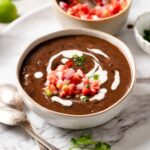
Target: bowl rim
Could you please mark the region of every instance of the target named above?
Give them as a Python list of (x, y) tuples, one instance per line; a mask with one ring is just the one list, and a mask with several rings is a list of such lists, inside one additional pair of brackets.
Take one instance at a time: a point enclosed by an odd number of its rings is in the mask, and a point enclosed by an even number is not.
[[(105, 113), (111, 109), (115, 107), (123, 101), (125, 100), (125, 99), (130, 93), (134, 87), (136, 80), (136, 68), (134, 59), (132, 54), (130, 50), (126, 45), (126, 44), (122, 42), (122, 41), (115, 37), (107, 33), (104, 33), (104, 32), (91, 29), (81, 28), (71, 28), (69, 29), (65, 29), (61, 30), (51, 33), (48, 34), (40, 37), (30, 43), (25, 49), (22, 53), (17, 63), (16, 75), (17, 79), (17, 88), (21, 90), (28, 100), (36, 107), (41, 111), (48, 113), (53, 113), (51, 114), (59, 115), (65, 117), (73, 117), (77, 118), (94, 116), (99, 115)], [(93, 113), (80, 115), (63, 113), (48, 109), (44, 107), (31, 98), (26, 92), (23, 88), (20, 82), (19, 78), (20, 70), (24, 60), (29, 53), (31, 52), (34, 47), (43, 42), (49, 39), (55, 39), (53, 38), (47, 38), (51, 35), (57, 34), (62, 32), (66, 32), (68, 31), (80, 31), (85, 32), (81, 34), (84, 35), (88, 35), (88, 33), (90, 33), (97, 34), (101, 36), (113, 38), (114, 40), (118, 42), (122, 45), (127, 49), (130, 56), (130, 59), (124, 54), (123, 54), (127, 60), (131, 68), (129, 69), (132, 69), (131, 65), (132, 66), (133, 66), (133, 70), (131, 70), (131, 81), (130, 86), (124, 95), (116, 102), (107, 108), (101, 111), (100, 111)], [(65, 36), (67, 36), (67, 34), (59, 36), (55, 36), (55, 38)], [(129, 60), (131, 60), (133, 63), (134, 64), (130, 65)], [(105, 40), (109, 42), (107, 39), (103, 39)], [(97, 36), (96, 36), (94, 37), (101, 38)], [(46, 40), (43, 40), (41, 39), (45, 39), (46, 37)], [(71, 34), (74, 35), (78, 35), (76, 34)], [(93, 37), (95, 36), (91, 35), (89, 36), (93, 36)], [(118, 46), (116, 45), (115, 45), (116, 47)], [(36, 42), (39, 41), (41, 42)], [(32, 46), (33, 45), (35, 46)]]
[[(140, 19), (148, 15), (149, 15), (150, 18), (150, 10), (149, 12), (145, 12), (143, 13), (139, 16), (137, 18), (134, 24), (134, 33), (138, 35), (145, 44), (150, 45), (150, 42), (149, 42), (143, 38), (143, 37), (140, 33), (137, 27), (137, 24), (142, 21)], [(144, 51), (145, 51), (145, 50), (144, 49)]]
[(131, 5), (132, 1), (133, 0), (127, 0), (128, 2), (126, 7), (118, 13), (109, 17), (104, 18), (96, 20), (88, 19), (83, 19), (76, 17), (72, 15), (67, 14), (63, 9), (61, 9), (57, 2), (57, 0), (52, 0), (53, 4), (55, 5), (58, 10), (59, 11), (68, 17), (73, 19), (76, 20), (86, 22), (97, 22), (101, 21), (99, 22), (110, 20), (108, 19), (112, 19), (118, 16), (119, 16), (129, 9)]

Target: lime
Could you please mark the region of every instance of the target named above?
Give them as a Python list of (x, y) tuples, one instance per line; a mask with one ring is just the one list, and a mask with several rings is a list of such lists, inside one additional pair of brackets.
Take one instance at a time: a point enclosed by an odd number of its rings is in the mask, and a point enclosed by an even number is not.
[(15, 5), (10, 1), (12, 0), (0, 0), (0, 22), (6, 23), (10, 22), (14, 20), (18, 17), (17, 9)]

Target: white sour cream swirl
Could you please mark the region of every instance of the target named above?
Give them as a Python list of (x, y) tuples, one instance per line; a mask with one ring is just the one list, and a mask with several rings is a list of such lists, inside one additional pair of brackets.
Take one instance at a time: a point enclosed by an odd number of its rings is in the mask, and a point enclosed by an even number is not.
[[(94, 74), (98, 74), (100, 76), (98, 80), (99, 80), (101, 85), (105, 83), (108, 79), (108, 71), (103, 69), (101, 65), (101, 63), (98, 58), (94, 55), (92, 53), (95, 53), (101, 55), (107, 59), (109, 59), (109, 56), (105, 53), (102, 51), (98, 49), (93, 49), (87, 48), (88, 51), (93, 52), (91, 53), (80, 51), (75, 49), (76, 50), (64, 50), (51, 57), (48, 64), (47, 69), (47, 73), (48, 75), (51, 71), (53, 61), (58, 57), (62, 55), (64, 57), (61, 60), (61, 61), (64, 65), (69, 59), (73, 58), (74, 55), (76, 55), (80, 57), (84, 55), (85, 54), (91, 56), (93, 58), (94, 66), (86, 75), (88, 77), (90, 77), (94, 75)], [(101, 88), (98, 93), (88, 100), (90, 101), (97, 100), (99, 101), (104, 99), (106, 94), (107, 94), (107, 89), (105, 88)], [(67, 100), (62, 99), (57, 96), (52, 96), (51, 99), (53, 102), (57, 102), (63, 105), (64, 106), (69, 106), (73, 105), (73, 101), (69, 100), (65, 99)], [(112, 90), (116, 90), (120, 83), (120, 76), (119, 71), (115, 70), (115, 74), (113, 84), (112, 82), (111, 88)]]

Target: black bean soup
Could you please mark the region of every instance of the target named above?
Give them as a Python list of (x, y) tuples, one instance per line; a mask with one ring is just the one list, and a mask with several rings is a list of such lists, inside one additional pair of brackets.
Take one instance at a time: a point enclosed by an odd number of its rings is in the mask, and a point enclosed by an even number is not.
[(117, 47), (106, 41), (95, 37), (83, 35), (78, 35), (76, 36), (66, 36), (47, 41), (40, 44), (35, 47), (26, 57), (22, 65), (20, 72), (20, 82), (22, 86), (29, 96), (36, 102), (46, 108), (54, 111), (69, 114), (73, 114), (80, 115), (93, 113), (101, 111), (109, 107), (118, 101), (127, 91), (130, 86), (131, 82), (131, 73), (129, 65), (127, 60)]

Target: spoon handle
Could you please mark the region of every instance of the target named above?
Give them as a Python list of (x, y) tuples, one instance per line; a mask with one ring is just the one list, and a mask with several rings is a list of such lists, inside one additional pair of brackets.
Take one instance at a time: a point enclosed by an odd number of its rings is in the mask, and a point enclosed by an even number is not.
[[(39, 148), (39, 150), (49, 150), (47, 148), (36, 140), (35, 140)], [(36, 130), (34, 129), (29, 121), (30, 120), (27, 120), (29, 124), (30, 128), (32, 128), (32, 130), (38, 134)]]
[(26, 132), (40, 143), (45, 146), (48, 150), (59, 150), (59, 149), (49, 143), (40, 137), (33, 129), (28, 121), (23, 121), (25, 122), (21, 122), (19, 125), (24, 128)]
[(150, 82), (150, 77), (146, 77), (142, 78), (137, 78), (136, 81), (138, 83), (144, 83), (149, 84)]
[(39, 150), (49, 150), (47, 148), (36, 140), (36, 142), (38, 146)]

